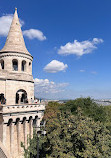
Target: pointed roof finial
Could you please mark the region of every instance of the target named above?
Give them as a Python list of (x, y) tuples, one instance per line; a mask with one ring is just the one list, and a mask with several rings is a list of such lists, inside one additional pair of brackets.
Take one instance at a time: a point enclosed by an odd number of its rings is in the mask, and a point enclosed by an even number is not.
[(13, 52), (18, 52), (28, 54), (30, 54), (27, 49), (25, 45), (24, 39), (22, 33), (20, 24), (17, 12), (17, 8), (15, 8), (15, 12), (13, 18), (10, 28), (7, 39), (5, 45), (1, 51), (0, 52), (10, 52), (8, 51)]

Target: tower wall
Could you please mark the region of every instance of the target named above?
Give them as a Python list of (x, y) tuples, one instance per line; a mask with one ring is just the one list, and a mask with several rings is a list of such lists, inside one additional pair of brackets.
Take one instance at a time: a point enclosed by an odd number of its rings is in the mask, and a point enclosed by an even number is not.
[[(1, 53), (0, 56), (0, 61), (4, 61), (4, 67), (3, 71), (5, 70), (9, 72), (10, 73), (16, 72), (17, 73), (23, 73), (27, 74), (32, 75), (32, 57), (28, 55), (21, 53), (8, 52), (6, 53)], [(18, 63), (18, 70), (16, 71), (13, 70), (13, 60), (16, 60)], [(22, 62), (24, 61), (26, 62), (25, 66), (25, 70), (23, 72), (22, 69)], [(0, 70), (2, 70), (1, 65), (0, 66)]]
[(18, 81), (10, 80), (6, 80), (6, 104), (8, 105), (12, 105), (16, 104), (16, 94), (18, 90), (25, 90), (27, 94), (28, 103), (31, 103), (31, 100), (34, 100), (34, 83), (32, 82)]
[[(33, 134), (33, 125), (36, 121), (36, 126), (40, 131), (40, 122), (42, 119), (45, 108), (45, 103), (41, 103), (37, 104), (34, 103), (34, 85), (32, 73), (32, 64), (33, 58), (26, 48), (21, 29), (18, 16), (17, 13), (17, 9), (15, 9), (15, 13), (12, 22), (7, 39), (5, 45), (1, 51), (0, 52), (0, 140), (12, 158), (23, 158), (24, 156), (23, 148), (21, 148), (21, 142), (23, 142), (26, 148), (27, 146), (27, 136), (32, 136)], [(0, 153), (1, 155), (1, 150)]]
[(0, 79), (0, 94), (3, 93), (4, 95), (5, 97), (6, 95), (6, 84), (5, 86), (6, 82), (4, 79)]
[(33, 123), (36, 123), (38, 128), (39, 126), (40, 128), (40, 122), (42, 119), (45, 108), (45, 104), (43, 103), (39, 104), (18, 105), (20, 106), (13, 105), (5, 106), (7, 105), (2, 106), (1, 114), (0, 127), (0, 135), (1, 136), (0, 140), (11, 156), (13, 158), (24, 158), (24, 151), (22, 147), (21, 146), (21, 141), (25, 146), (26, 149), (28, 145), (28, 141), (27, 138), (31, 137), (32, 139), (33, 133)]

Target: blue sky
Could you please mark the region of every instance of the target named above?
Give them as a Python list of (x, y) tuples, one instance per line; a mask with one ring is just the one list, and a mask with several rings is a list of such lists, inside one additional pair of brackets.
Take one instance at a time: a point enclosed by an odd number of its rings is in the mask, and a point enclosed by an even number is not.
[(20, 20), (22, 21), (22, 30), (24, 34), (25, 43), (27, 48), (34, 58), (33, 63), (33, 76), (35, 80), (35, 95), (39, 97), (55, 99), (71, 99), (82, 96), (84, 97), (89, 96), (93, 98), (111, 98), (111, 1), (109, 0), (53, 0), (20, 0), (13, 1), (11, 0), (0, 0), (0, 49), (3, 47), (6, 39), (7, 30), (13, 14), (14, 12), (14, 8), (17, 7)]

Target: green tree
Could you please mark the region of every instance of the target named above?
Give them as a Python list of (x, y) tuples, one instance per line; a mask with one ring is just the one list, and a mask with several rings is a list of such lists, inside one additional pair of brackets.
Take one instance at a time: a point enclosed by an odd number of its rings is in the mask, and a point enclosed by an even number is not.
[(78, 106), (79, 108), (80, 106), (84, 114), (85, 115), (92, 118), (96, 121), (98, 121), (105, 122), (106, 120), (106, 110), (105, 112), (104, 107), (97, 104), (89, 97), (87, 98), (79, 98), (75, 100), (68, 101), (63, 108), (65, 110), (69, 110), (67, 109), (71, 110), (72, 114), (76, 114)]
[(23, 143), (22, 141), (21, 143), (21, 147), (23, 147), (24, 151), (24, 157), (27, 158), (36, 158), (37, 152), (37, 135), (35, 130), (34, 131), (32, 140), (29, 135), (28, 137), (28, 139), (27, 142), (28, 146), (27, 149)]
[[(59, 104), (55, 102), (50, 102), (46, 108), (44, 118), (46, 121), (46, 127), (47, 135), (43, 137), (41, 136), (39, 140), (40, 140), (40, 147), (39, 145), (40, 151), (40, 158), (54, 158), (52, 157), (59, 158), (110, 158), (111, 156), (111, 133), (110, 129), (111, 125), (111, 107), (105, 107), (99, 106), (95, 103), (94, 103), (92, 99), (88, 98), (80, 98), (73, 101), (69, 101), (65, 104)], [(34, 136), (33, 139), (29, 139), (29, 146), (26, 150), (24, 147), (25, 154), (25, 157), (28, 158), (32, 156), (33, 158), (36, 156), (37, 152), (37, 136), (34, 132)]]
[(107, 158), (111, 157), (111, 144), (110, 139), (111, 141), (111, 136), (109, 131), (102, 123), (98, 122), (95, 123), (92, 119), (87, 117), (82, 114), (80, 109), (77, 110), (78, 115), (72, 115), (68, 112), (65, 113), (61, 112), (57, 114), (57, 118), (55, 118), (52, 120), (48, 120), (46, 127), (47, 132), (47, 136), (43, 139), (46, 139), (42, 145), (41, 152), (40, 151), (41, 158), (43, 157), (47, 157), (68, 158), (72, 157), (73, 158)]

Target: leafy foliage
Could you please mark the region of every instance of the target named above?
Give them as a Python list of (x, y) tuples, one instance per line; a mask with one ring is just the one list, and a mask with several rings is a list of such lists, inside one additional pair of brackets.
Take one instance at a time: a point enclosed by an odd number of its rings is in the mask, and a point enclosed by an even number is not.
[[(43, 137), (40, 137), (40, 158), (54, 158), (52, 157), (59, 158), (110, 158), (111, 156), (111, 133), (110, 129), (111, 125), (111, 107), (105, 107), (99, 106), (95, 103), (89, 98), (80, 98), (73, 101), (69, 101), (65, 104), (59, 104), (54, 102), (50, 102), (46, 108), (44, 119), (46, 120), (46, 124), (45, 129), (47, 131), (47, 135)], [(36, 154), (37, 137), (35, 133), (35, 136), (29, 142), (29, 147), (23, 151), (28, 155), (32, 154), (34, 158), (37, 153)]]
[[(45, 139), (45, 141), (42, 145), (41, 156), (41, 158), (46, 156), (47, 154), (47, 157), (68, 158), (72, 157), (73, 158), (87, 158), (89, 157), (94, 158), (98, 157), (99, 158), (109, 158), (111, 155), (111, 144), (110, 139), (111, 141), (111, 136), (109, 130), (100, 122), (95, 122), (90, 118), (87, 117), (83, 115), (80, 108), (77, 111), (78, 115), (71, 115), (71, 113), (67, 112), (61, 112), (57, 114), (57, 118), (55, 118), (52, 120), (48, 120), (48, 124), (46, 125), (47, 135)], [(44, 146), (45, 143), (45, 148)]]
[(65, 107), (65, 111), (66, 110), (70, 109), (73, 114), (75, 114), (77, 110), (77, 109), (79, 106), (82, 110), (84, 114), (85, 115), (92, 118), (96, 121), (98, 121), (105, 122), (106, 120), (106, 113), (103, 106), (98, 105), (89, 97), (87, 98), (79, 98), (75, 100), (68, 101), (65, 105), (64, 109)]
[(35, 131), (34, 129), (33, 138), (31, 139), (28, 135), (28, 142), (27, 140), (28, 148), (25, 148), (25, 146), (22, 141), (21, 146), (22, 148), (23, 146), (24, 152), (24, 157), (27, 158), (36, 158), (37, 152), (37, 135)]

